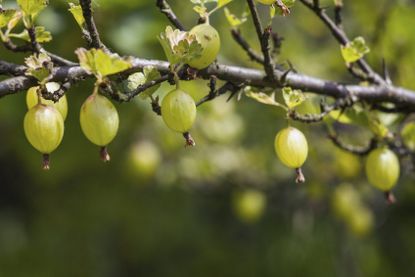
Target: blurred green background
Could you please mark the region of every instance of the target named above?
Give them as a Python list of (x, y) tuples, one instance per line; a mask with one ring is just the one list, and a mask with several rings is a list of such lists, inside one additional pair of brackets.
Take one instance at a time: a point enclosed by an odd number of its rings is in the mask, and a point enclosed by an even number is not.
[[(269, 106), (264, 106), (247, 98), (226, 102), (226, 96), (206, 104), (199, 109), (197, 122), (192, 131), (197, 144), (196, 148), (185, 148), (182, 136), (170, 131), (152, 111), (149, 101), (139, 99), (127, 104), (114, 103), (119, 111), (121, 122), (119, 134), (109, 148), (112, 158), (109, 164), (100, 162), (97, 148), (86, 140), (79, 126), (79, 110), (82, 103), (92, 91), (93, 80), (89, 80), (73, 87), (68, 93), (69, 114), (65, 124), (65, 137), (60, 147), (52, 155), (51, 171), (41, 171), (41, 156), (26, 141), (22, 127), (26, 106), (24, 93), (0, 99), (0, 276), (66, 277), (91, 276), (324, 276), (415, 276), (415, 220), (415, 188), (413, 184), (413, 172), (404, 169), (396, 192), (399, 204), (389, 207), (385, 204), (382, 193), (369, 186), (362, 169), (364, 160), (340, 151), (329, 142), (324, 124), (310, 126), (294, 123), (308, 138), (311, 153), (304, 169), (307, 181), (304, 185), (295, 185), (293, 172), (282, 165), (274, 155), (273, 142), (276, 132), (288, 125), (282, 111)], [(381, 59), (385, 58), (396, 84), (414, 89), (415, 61), (415, 6), (413, 1), (365, 0), (346, 0), (345, 4), (344, 25), (351, 37), (364, 36), (371, 50), (368, 59), (377, 71), (381, 68)], [(285, 38), (278, 61), (283, 63), (289, 60), (299, 72), (333, 80), (354, 81), (348, 74), (338, 45), (312, 13), (296, 2), (291, 17), (274, 19), (274, 30)], [(165, 59), (156, 37), (169, 23), (150, 0), (95, 0), (96, 20), (104, 42), (116, 52), (148, 58)], [(85, 46), (78, 27), (68, 11), (67, 1), (54, 0), (36, 21), (53, 33), (54, 41), (45, 45), (48, 50), (75, 61), (74, 49)], [(211, 23), (221, 32), (222, 46), (219, 61), (228, 64), (256, 67), (229, 36), (230, 27), (221, 11), (213, 16)], [(345, 140), (363, 145), (370, 136), (366, 128), (336, 124), (336, 128)], [(189, 0), (171, 0), (171, 5), (189, 29), (198, 20)], [(182, 84), (195, 99), (200, 99), (209, 90), (205, 81)], [(0, 54), (2, 60), (22, 63), (24, 55), (10, 53), (1, 47)], [(247, 39), (259, 50), (249, 19), (241, 28)], [(235, 0), (228, 8), (238, 16), (245, 10), (245, 1)], [(319, 99), (311, 99), (302, 108), (308, 112)], [(164, 84), (156, 94), (162, 96), (171, 88)], [(268, 16), (267, 8), (261, 5), (260, 10), (266, 21)], [(323, 6), (333, 6), (333, 1), (321, 1)], [(5, 6), (14, 5), (13, 1), (6, 1)]]

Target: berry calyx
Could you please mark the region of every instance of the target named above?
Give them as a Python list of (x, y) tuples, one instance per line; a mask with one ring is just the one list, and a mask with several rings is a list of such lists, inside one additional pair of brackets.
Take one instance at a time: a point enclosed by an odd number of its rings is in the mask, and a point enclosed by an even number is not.
[(119, 121), (118, 112), (114, 106), (106, 97), (96, 93), (94, 93), (86, 99), (81, 108), (80, 117), (80, 122), (83, 133), (91, 142), (101, 147), (100, 154), (103, 161), (109, 161), (110, 159), (106, 146), (114, 139), (118, 131)]
[(48, 170), (49, 168), (49, 154), (53, 152), (59, 145), (63, 139), (64, 131), (64, 121), (61, 114), (54, 107), (41, 104), (38, 104), (30, 109), (26, 114), (24, 120), (24, 130), (26, 137), (31, 145), (36, 149), (43, 154), (43, 169)]
[(207, 23), (206, 23), (195, 26), (190, 31), (190, 35), (195, 35), (198, 42), (202, 45), (203, 49), (200, 56), (189, 61), (188, 64), (192, 67), (198, 69), (203, 69), (207, 67), (212, 63), (213, 63), (217, 56), (220, 50), (220, 38), (219, 34), (216, 29)]

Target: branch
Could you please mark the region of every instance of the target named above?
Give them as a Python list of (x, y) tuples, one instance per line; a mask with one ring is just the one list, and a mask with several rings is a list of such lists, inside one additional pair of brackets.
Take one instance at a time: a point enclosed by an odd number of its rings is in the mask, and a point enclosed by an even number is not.
[(274, 64), (271, 55), (270, 49), (269, 42), (271, 35), (271, 26), (269, 26), (264, 30), (261, 23), (256, 5), (253, 0), (247, 0), (248, 5), (250, 10), (255, 27), (259, 42), (261, 46), (261, 50), (264, 58), (264, 69), (266, 73), (268, 78), (272, 81), (279, 79), (275, 73), (274, 68)]
[[(364, 86), (351, 84), (344, 84), (300, 74), (293, 72), (289, 72), (286, 76), (285, 81), (287, 86), (304, 91), (310, 92), (321, 95), (329, 96), (337, 99), (342, 98), (353, 97), (358, 101), (365, 101), (369, 103), (391, 103), (397, 106), (404, 106), (411, 112), (415, 112), (415, 92), (407, 89), (395, 86), (383, 85)], [(279, 88), (279, 83), (267, 80), (266, 75), (263, 71), (249, 68), (217, 64), (199, 72), (201, 78), (208, 79), (213, 75), (219, 79), (237, 84), (243, 83), (247, 85), (258, 87), (262, 87)], [(32, 78), (23, 76), (8, 79), (0, 82), (0, 97), (17, 93), (20, 91), (25, 90), (36, 84), (36, 80)], [(55, 67), (51, 77), (51, 81), (63, 82), (69, 80), (85, 78), (89, 76), (80, 66), (63, 66), (61, 67)], [(169, 63), (165, 61), (135, 58), (132, 62), (134, 67), (128, 71), (139, 71), (148, 66), (153, 66), (163, 74), (169, 74)], [(275, 70), (276, 74), (282, 75), (283, 71)]]
[(24, 66), (15, 64), (0, 60), (0, 75), (5, 75), (20, 76), (25, 74), (27, 68)]
[(100, 48), (106, 50), (108, 50), (106, 46), (102, 43), (92, 14), (92, 5), (91, 0), (80, 0), (80, 4), (82, 9), (83, 16), (85, 20), (85, 22), (86, 28), (89, 34), (89, 36), (84, 36), (86, 37), (89, 48)]
[(166, 16), (174, 26), (175, 27), (180, 30), (184, 31), (185, 29), (181, 22), (180, 22), (178, 18), (175, 14), (166, 0), (156, 0), (156, 5), (160, 10), (162, 13), (166, 15)]
[(377, 140), (375, 139), (371, 139), (369, 143), (370, 144), (365, 147), (360, 147), (352, 145), (347, 144), (341, 141), (337, 135), (332, 134), (328, 136), (331, 141), (338, 147), (343, 150), (359, 156), (365, 156), (367, 155), (373, 150), (377, 147)]
[(239, 29), (232, 29), (231, 32), (232, 36), (237, 43), (243, 48), (250, 58), (252, 60), (260, 64), (264, 64), (264, 60), (262, 56), (255, 52), (248, 43), (242, 36)]
[[(346, 34), (343, 30), (340, 25), (338, 25), (326, 14), (325, 10), (320, 7), (318, 1), (314, 1), (312, 4), (309, 0), (300, 0), (303, 4), (317, 15), (324, 24), (328, 27), (332, 34), (341, 45), (347, 45), (350, 41)], [(367, 62), (363, 58), (355, 62), (367, 76), (368, 80), (375, 83), (380, 84), (384, 83), (382, 77), (375, 72), (373, 70)], [(357, 75), (352, 74), (356, 77)]]

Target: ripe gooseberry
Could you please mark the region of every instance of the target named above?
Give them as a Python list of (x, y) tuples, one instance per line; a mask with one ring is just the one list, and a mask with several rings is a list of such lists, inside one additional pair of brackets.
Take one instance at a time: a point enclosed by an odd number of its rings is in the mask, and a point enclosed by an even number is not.
[(86, 137), (93, 143), (101, 147), (101, 157), (103, 161), (109, 161), (110, 157), (107, 151), (107, 146), (115, 137), (117, 133), (119, 125), (119, 119), (117, 110), (114, 106), (106, 97), (96, 93), (94, 93), (86, 99), (81, 108), (80, 115), (80, 122), (82, 130)]
[(308, 146), (307, 141), (304, 135), (301, 131), (293, 127), (289, 127), (284, 129), (277, 133), (274, 143), (275, 151), (278, 157), (282, 163), (288, 167), (296, 169), (297, 177), (295, 182), (300, 183), (306, 182), (303, 173), (302, 175), (301, 167), (306, 160), (308, 153)]
[[(48, 100), (41, 98), (41, 103), (47, 105), (55, 107), (61, 114), (64, 120), (66, 119), (68, 111), (67, 97), (64, 94), (56, 103), (51, 100)], [(38, 104), (38, 96), (37, 91), (39, 87), (35, 86), (37, 87), (32, 87), (28, 89), (26, 97), (26, 102), (28, 109), (30, 109), (36, 105)]]
[(49, 168), (49, 154), (57, 148), (61, 142), (64, 134), (64, 121), (61, 114), (53, 106), (49, 106), (42, 104), (38, 104), (30, 109), (26, 114), (24, 120), (24, 131), (27, 139), (33, 147), (43, 154), (43, 169), (48, 170)]
[(195, 26), (191, 29), (189, 33), (196, 36), (197, 41), (202, 45), (203, 49), (200, 56), (189, 61), (188, 64), (192, 67), (200, 70), (205, 68), (209, 66), (216, 58), (219, 52), (220, 48), (220, 38), (217, 30), (207, 23), (206, 23)]
[(373, 186), (385, 192), (385, 194), (389, 203), (393, 203), (395, 200), (390, 190), (396, 185), (399, 178), (400, 172), (400, 167), (399, 160), (394, 152), (385, 147), (382, 147), (371, 151), (366, 161), (366, 174), (369, 181)]
[(174, 89), (167, 94), (164, 98), (161, 105), (161, 111), (162, 117), (165, 123), (171, 130), (182, 133), (186, 133), (192, 126), (196, 118), (196, 106), (194, 101), (192, 97), (185, 92), (180, 89)]

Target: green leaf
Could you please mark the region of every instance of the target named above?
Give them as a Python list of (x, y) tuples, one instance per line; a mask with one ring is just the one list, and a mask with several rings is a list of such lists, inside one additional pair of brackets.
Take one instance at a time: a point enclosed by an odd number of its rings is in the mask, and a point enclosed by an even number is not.
[(172, 26), (167, 26), (165, 32), (161, 33), (158, 38), (162, 46), (167, 58), (171, 64), (187, 63), (191, 60), (200, 57), (203, 49), (202, 45), (198, 42), (195, 35), (192, 35), (187, 32), (181, 31), (177, 29), (173, 30)]
[(243, 12), (245, 13), (240, 17), (242, 18), (238, 18), (236, 15), (232, 14), (228, 8), (225, 8), (224, 10), (225, 16), (227, 20), (232, 27), (236, 27), (241, 25), (245, 22), (247, 21), (247, 13)]
[(35, 77), (39, 82), (42, 82), (47, 79), (51, 72), (51, 66), (50, 66), (52, 63), (50, 58), (47, 54), (43, 53), (39, 53), (41, 54), (36, 54), (28, 57), (24, 60), (28, 68), (26, 73), (27, 75)]
[(244, 92), (246, 96), (255, 100), (260, 103), (268, 105), (276, 106), (284, 109), (285, 111), (286, 109), (286, 107), (276, 101), (275, 100), (275, 93), (272, 93), (271, 96), (262, 92), (254, 92), (250, 86), (247, 86), (244, 90)]
[(374, 134), (378, 137), (380, 138), (384, 138), (388, 136), (389, 132), (388, 128), (383, 124), (379, 118), (376, 113), (375, 113), (372, 112), (367, 114), (368, 119), (369, 127)]
[(307, 99), (304, 93), (300, 90), (292, 90), (292, 88), (288, 87), (284, 87), (282, 90), (283, 98), (285, 102), (289, 109), (292, 109), (296, 107), (301, 104)]
[(17, 11), (14, 15), (9, 21), (7, 25), (7, 32), (9, 32), (16, 27), (16, 26), (20, 21), (23, 16), (23, 13), (21, 11)]
[(349, 64), (357, 61), (363, 57), (366, 54), (370, 52), (370, 50), (365, 41), (363, 37), (358, 37), (344, 46), (341, 46), (341, 52), (343, 57), (347, 64)]
[[(127, 80), (123, 82), (123, 86), (126, 92), (132, 92), (134, 91), (140, 86), (152, 81), (160, 78), (161, 76), (159, 71), (155, 68), (151, 66), (148, 66), (144, 68), (143, 72), (138, 72), (130, 75)], [(140, 97), (144, 99), (149, 97), (158, 90), (161, 84), (158, 84), (144, 91), (140, 94)]]
[(83, 28), (85, 21), (85, 19), (83, 15), (82, 9), (80, 5), (77, 5), (73, 3), (69, 3), (70, 8), (68, 9), (72, 14), (74, 18), (80, 27)]
[(193, 9), (196, 13), (198, 13), (200, 17), (205, 17), (207, 13), (207, 8), (203, 6), (194, 6)]
[(23, 11), (24, 15), (29, 16), (33, 18), (45, 8), (46, 8), (49, 3), (49, 1), (47, 0), (17, 0), (17, 2), (22, 11)]
[(7, 10), (1, 10), (0, 13), (0, 28), (6, 27), (8, 24), (10, 22), (17, 12), (17, 10), (11, 9)]
[(409, 122), (411, 123), (406, 124), (402, 130), (401, 133), (402, 138), (405, 145), (411, 150), (415, 150), (415, 123), (413, 122)]
[(233, 1), (234, 0), (218, 0), (217, 3), (217, 9), (223, 7)]
[(87, 50), (83, 48), (79, 48), (75, 53), (77, 54), (81, 67), (85, 70), (95, 75), (99, 80), (103, 77), (118, 73), (126, 70), (132, 67), (131, 62), (125, 60), (115, 54), (110, 54), (105, 52), (101, 49), (94, 49)]
[[(43, 26), (36, 26), (35, 31), (36, 36), (36, 40), (37, 42), (42, 43), (48, 42), (52, 40), (52, 36), (50, 32), (45, 30), (45, 27)], [(25, 30), (20, 33), (17, 34), (13, 33), (9, 34), (9, 38), (10, 37), (21, 39), (29, 42), (30, 41), (30, 37), (27, 30)]]

